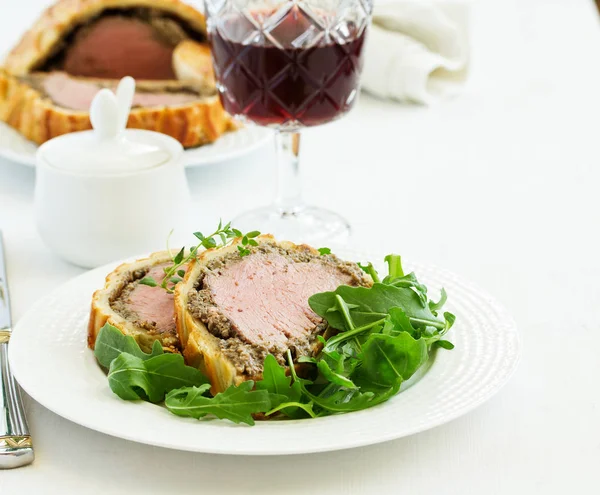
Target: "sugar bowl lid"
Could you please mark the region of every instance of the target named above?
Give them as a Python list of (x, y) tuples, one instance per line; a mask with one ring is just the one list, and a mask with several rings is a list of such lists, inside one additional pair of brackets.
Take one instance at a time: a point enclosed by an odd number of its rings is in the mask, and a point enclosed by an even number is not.
[(51, 140), (44, 144), (39, 151), (47, 163), (55, 168), (70, 172), (85, 174), (102, 175), (128, 174), (157, 167), (169, 161), (172, 157), (171, 153), (164, 145), (164, 139), (153, 139), (153, 132), (126, 129), (129, 114), (135, 92), (135, 82), (133, 78), (127, 77), (121, 80), (115, 93), (108, 89), (101, 89), (93, 99), (90, 109), (90, 119), (94, 130), (67, 134)]

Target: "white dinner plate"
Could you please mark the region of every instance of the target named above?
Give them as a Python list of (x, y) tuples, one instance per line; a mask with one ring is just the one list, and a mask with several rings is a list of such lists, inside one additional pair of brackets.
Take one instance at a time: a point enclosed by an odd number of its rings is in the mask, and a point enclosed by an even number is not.
[[(454, 351), (438, 350), (420, 375), (406, 384), (402, 392), (387, 402), (363, 411), (314, 419), (298, 420), (259, 421), (252, 427), (215, 419), (196, 420), (174, 416), (161, 406), (148, 403), (123, 401), (111, 392), (106, 377), (86, 344), (90, 302), (93, 291), (103, 286), (105, 276), (114, 266), (103, 267), (86, 273), (61, 286), (38, 302), (16, 325), (9, 347), (10, 364), (17, 380), (27, 393), (48, 409), (76, 423), (101, 432), (133, 441), (169, 448), (209, 453), (257, 455), (296, 454), (337, 450), (378, 443), (417, 433), (445, 423), (473, 409), (494, 395), (507, 381), (515, 369), (520, 353), (519, 339), (514, 321), (494, 299), (470, 283), (446, 271), (427, 265), (416, 264), (411, 266), (435, 299), (441, 286), (450, 294), (446, 310), (456, 313), (457, 321), (447, 337), (456, 344)], [(373, 260), (382, 258), (354, 252), (337, 250), (346, 259)]]
[[(186, 167), (200, 167), (233, 159), (246, 154), (263, 145), (268, 141), (273, 139), (273, 131), (256, 126), (247, 126), (236, 131), (223, 134), (216, 142), (196, 148), (185, 150), (183, 159)], [(35, 167), (35, 157), (38, 146), (24, 137), (5, 123), (0, 122), (0, 157), (28, 166)]]

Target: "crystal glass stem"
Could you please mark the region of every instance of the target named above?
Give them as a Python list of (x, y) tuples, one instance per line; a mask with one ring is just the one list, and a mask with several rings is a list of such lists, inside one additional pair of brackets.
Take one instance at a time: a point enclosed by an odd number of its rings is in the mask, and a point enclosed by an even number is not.
[(278, 186), (275, 204), (280, 211), (282, 215), (294, 215), (304, 208), (301, 191), (301, 182), (299, 166), (300, 138), (300, 133), (296, 132), (276, 131), (275, 142), (277, 154), (278, 180)]

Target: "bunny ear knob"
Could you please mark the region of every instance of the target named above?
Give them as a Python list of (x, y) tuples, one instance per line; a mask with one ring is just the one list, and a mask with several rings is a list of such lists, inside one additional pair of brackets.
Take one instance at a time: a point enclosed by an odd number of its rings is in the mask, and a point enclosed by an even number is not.
[(120, 132), (126, 128), (135, 92), (135, 80), (131, 77), (128, 76), (121, 79), (116, 91), (116, 97), (118, 112), (118, 132)]
[(114, 138), (123, 131), (126, 127), (135, 92), (135, 80), (130, 77), (125, 77), (120, 82), (114, 95), (109, 89), (103, 89), (99, 91), (92, 102), (90, 113), (90, 119), (93, 127), (100, 139), (109, 139)]
[(92, 102), (90, 110), (90, 119), (97, 136), (102, 140), (115, 138), (119, 131), (119, 115), (116, 96), (108, 89), (102, 89), (97, 93)]

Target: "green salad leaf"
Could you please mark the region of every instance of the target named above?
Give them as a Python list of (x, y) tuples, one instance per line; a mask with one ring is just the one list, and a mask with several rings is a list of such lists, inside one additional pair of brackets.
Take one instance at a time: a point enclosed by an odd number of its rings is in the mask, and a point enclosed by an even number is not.
[(107, 323), (100, 331), (95, 344), (95, 356), (100, 364), (109, 369), (108, 378), (110, 389), (121, 398), (127, 400), (134, 400), (141, 399), (156, 403), (162, 401), (166, 393), (173, 389), (188, 386), (195, 386), (208, 383), (207, 378), (197, 369), (185, 365), (183, 357), (177, 354), (164, 353), (159, 341), (155, 341), (150, 354), (143, 352), (134, 338), (123, 334), (115, 327)]
[(185, 365), (182, 355), (176, 354), (163, 354), (145, 360), (126, 352), (124, 352), (111, 362), (108, 375), (109, 386), (113, 392), (123, 399), (128, 400), (146, 399), (154, 403), (161, 402), (169, 391), (183, 387), (196, 386), (208, 383), (207, 379), (198, 369)]
[(402, 265), (401, 258), (399, 255), (390, 254), (385, 257), (384, 260), (388, 265), (388, 274), (387, 279), (393, 279), (397, 278), (404, 277), (404, 273)]
[(378, 283), (381, 281), (377, 272), (375, 268), (371, 262), (364, 264), (359, 262), (358, 265), (361, 269), (371, 277), (374, 283)]
[(200, 419), (210, 414), (222, 419), (227, 419), (235, 423), (244, 423), (250, 425), (254, 425), (253, 413), (267, 412), (271, 407), (269, 392), (265, 390), (252, 390), (255, 382), (247, 381), (237, 386), (231, 386), (226, 391), (216, 394), (213, 398), (204, 396), (209, 386), (195, 387), (189, 387), (173, 390), (166, 397), (165, 404), (169, 411), (177, 415)]
[(346, 323), (342, 312), (336, 307), (336, 295), (340, 296), (350, 308), (349, 313), (357, 327), (365, 326), (383, 320), (388, 316), (390, 309), (398, 307), (402, 309), (413, 325), (418, 326), (432, 326), (436, 328), (443, 328), (446, 324), (434, 315), (428, 305), (424, 305), (420, 297), (412, 288), (389, 285), (382, 283), (375, 283), (371, 288), (361, 287), (340, 286), (334, 292), (326, 292), (314, 295), (309, 298), (309, 305), (314, 312), (328, 321), (329, 325), (336, 329), (343, 330), (351, 330)]
[(266, 416), (270, 416), (276, 413), (280, 413), (291, 418), (297, 419), (309, 416), (314, 417), (314, 413), (312, 409), (312, 403), (305, 401), (303, 397), (300, 380), (296, 376), (293, 368), (290, 368), (291, 372), (290, 376), (287, 375), (285, 367), (279, 365), (275, 357), (271, 355), (267, 355), (264, 362), (263, 371), (263, 379), (257, 382), (255, 386), (257, 390), (264, 390), (268, 392), (271, 402), (271, 409), (265, 412)]
[(399, 382), (408, 380), (428, 359), (428, 348), (424, 339), (414, 339), (409, 333), (403, 332), (395, 336), (382, 334), (371, 334), (363, 346), (363, 364), (361, 370), (363, 379), (367, 378), (374, 384), (381, 387), (393, 387)]
[(403, 332), (405, 332), (416, 338), (418, 338), (420, 334), (413, 326), (410, 320), (402, 308), (398, 307), (394, 307), (389, 310), (389, 317), (385, 322), (382, 331), (383, 334), (393, 335), (397, 335)]
[(163, 354), (163, 350), (159, 341), (154, 341), (150, 355), (142, 351), (136, 341), (132, 336), (127, 336), (115, 327), (107, 323), (101, 329), (96, 340), (94, 353), (97, 360), (103, 367), (108, 368), (113, 360), (117, 358), (121, 353), (125, 352), (144, 360)]
[(348, 390), (343, 387), (337, 388), (325, 396), (313, 394), (307, 387), (303, 386), (303, 392), (319, 407), (328, 414), (348, 412), (356, 411), (369, 408), (375, 397), (375, 394), (369, 391), (363, 393), (356, 390)]
[(284, 367), (280, 366), (275, 357), (269, 354), (264, 360), (263, 379), (256, 383), (256, 390), (266, 390), (271, 396), (272, 405), (273, 409), (283, 403), (294, 403), (300, 400), (302, 392), (298, 382), (292, 382), (292, 377), (286, 375), (286, 371)]
[(338, 354), (339, 358), (335, 361), (337, 365), (335, 369), (332, 368), (326, 359), (324, 359), (317, 361), (317, 365), (318, 369), (324, 378), (329, 382), (350, 389), (355, 389), (359, 388), (345, 375), (349, 375), (352, 373), (347, 373), (344, 367), (345, 356)]

